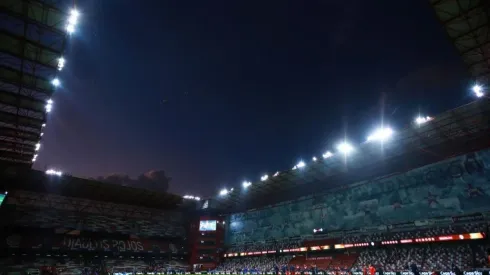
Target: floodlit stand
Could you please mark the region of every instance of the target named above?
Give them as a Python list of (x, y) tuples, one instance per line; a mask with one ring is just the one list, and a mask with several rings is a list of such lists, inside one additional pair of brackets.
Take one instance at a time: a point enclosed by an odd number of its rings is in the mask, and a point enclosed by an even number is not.
[(415, 123), (397, 132), (390, 141), (381, 146), (375, 143), (365, 143), (359, 146), (356, 151), (346, 158), (339, 156), (333, 156), (309, 163), (300, 169), (289, 170), (280, 172), (276, 177), (269, 177), (266, 181), (253, 184), (245, 190), (237, 190), (215, 197), (216, 207), (220, 210), (234, 212), (252, 208), (257, 208), (317, 193), (323, 193), (327, 190), (333, 190), (355, 182), (399, 172), (401, 168), (406, 171), (469, 152), (477, 151), (489, 147), (488, 137), (490, 133), (490, 101), (484, 98), (438, 115), (422, 124)]
[(40, 0), (1, 0), (0, 5), (0, 118), (0, 164), (8, 166), (17, 165), (31, 167), (37, 156), (44, 127), (46, 126), (47, 116), (53, 105), (52, 96), (61, 81), (55, 75), (63, 68), (65, 61), (63, 56), (68, 36), (67, 27), (70, 7), (64, 5), (68, 1)]

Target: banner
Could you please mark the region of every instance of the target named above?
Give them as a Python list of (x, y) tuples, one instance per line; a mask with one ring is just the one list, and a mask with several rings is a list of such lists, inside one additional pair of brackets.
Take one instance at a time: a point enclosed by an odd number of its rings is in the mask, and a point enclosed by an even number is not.
[(96, 250), (113, 251), (126, 252), (124, 251), (133, 252), (142, 252), (146, 250), (142, 242), (138, 240), (119, 240), (101, 239), (97, 239), (77, 237), (76, 238), (70, 237), (65, 237), (62, 242), (60, 248), (68, 250), (87, 250), (92, 251)]
[(449, 224), (453, 223), (453, 219), (450, 217), (435, 217), (437, 218), (432, 218), (428, 220), (431, 225), (451, 225)]
[(388, 226), (384, 225), (380, 225), (378, 226), (371, 226), (363, 227), (362, 231), (365, 232), (383, 232), (388, 230)]
[(306, 259), (307, 261), (322, 260), (331, 260), (332, 258), (332, 256), (326, 256), (322, 257), (310, 257)]
[(170, 250), (170, 246), (168, 242), (158, 240), (136, 239), (126, 239), (94, 238), (62, 235), (46, 236), (31, 236), (11, 235), (5, 238), (5, 243), (8, 248), (20, 248), (35, 249), (58, 250), (83, 251), (104, 251), (127, 252), (154, 252), (165, 253)]
[(482, 213), (474, 213), (476, 214), (464, 215), (456, 216), (452, 217), (453, 222), (456, 223), (462, 223), (478, 221), (483, 221), (484, 219), (484, 215), (483, 217)]
[(358, 234), (363, 232), (363, 228), (357, 228), (355, 229), (354, 229), (343, 231), (343, 234), (348, 235), (354, 234)]
[(403, 222), (405, 223), (400, 223), (389, 225), (388, 224), (388, 228), (389, 230), (404, 229), (411, 229), (416, 227), (414, 222)]

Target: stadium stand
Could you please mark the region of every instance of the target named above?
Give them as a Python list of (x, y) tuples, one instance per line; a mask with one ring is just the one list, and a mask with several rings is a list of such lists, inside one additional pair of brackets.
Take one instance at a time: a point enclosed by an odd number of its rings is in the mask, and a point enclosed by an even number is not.
[[(356, 183), (344, 187), (262, 208), (231, 214), (221, 226), (227, 230), (225, 257), (217, 267), (199, 267), (200, 271), (226, 273), (275, 273), (275, 266), (307, 270), (330, 273), (359, 272), (369, 265), (388, 272), (403, 272), (415, 267), (425, 272), (436, 270), (470, 270), (487, 265), (487, 237), (490, 208), (487, 202), (489, 191), (487, 176), (490, 151), (484, 150), (452, 158), (406, 172)], [(34, 173), (20, 178), (17, 172), (4, 177), (4, 188), (8, 188), (9, 193), (1, 208), (3, 245), (10, 254), (3, 254), (0, 265), (11, 270), (22, 270), (32, 274), (51, 274), (55, 269), (58, 274), (98, 274), (182, 272), (192, 270), (187, 261), (186, 228), (194, 210), (172, 197), (166, 202), (151, 199), (145, 200), (149, 193), (126, 187), (114, 187), (109, 184), (89, 181), (75, 197), (74, 192), (84, 181), (67, 176), (56, 178)], [(216, 235), (211, 232), (201, 233), (205, 250), (213, 254)], [(101, 194), (91, 194), (96, 190), (117, 190), (119, 196), (101, 200)], [(451, 236), (451, 242), (441, 243), (441, 236)], [(211, 255), (204, 261), (220, 261)], [(42, 185), (25, 183), (24, 181), (41, 183)], [(401, 240), (411, 240), (405, 245)]]
[(10, 270), (25, 270), (30, 274), (43, 274), (48, 273), (67, 274), (108, 274), (129, 273), (134, 274), (138, 273), (159, 272), (184, 272), (189, 267), (181, 262), (173, 261), (139, 260), (133, 259), (118, 259), (108, 260), (71, 258), (38, 258), (34, 260), (26, 259), (19, 260), (14, 262), (11, 257), (8, 260), (0, 262), (1, 266), (8, 266)]
[[(152, 192), (154, 197), (170, 199), (166, 201), (156, 201), (148, 198), (145, 203), (134, 205), (134, 201), (138, 202), (147, 198), (148, 192), (144, 190), (79, 179), (66, 175), (62, 177), (54, 177), (41, 172), (23, 170), (22, 177), (15, 173), (2, 175), (2, 183), (4, 190), (10, 190), (0, 209), (3, 218), (0, 222), (3, 241), (0, 245), (0, 272), (16, 271), (31, 274), (105, 274), (151, 272), (183, 272), (189, 270), (187, 259), (188, 246), (186, 241), (189, 218), (186, 214), (190, 205), (184, 204), (175, 195)], [(105, 190), (114, 190), (120, 195), (116, 197), (107, 196), (107, 200), (102, 200), (99, 193)], [(72, 190), (78, 188), (81, 183), (86, 183), (75, 196)], [(41, 182), (40, 187), (33, 182)]]
[(219, 271), (238, 272), (242, 272), (246, 269), (251, 271), (254, 270), (258, 273), (263, 273), (272, 272), (274, 268), (274, 265), (281, 266), (288, 264), (291, 260), (293, 256), (282, 256), (276, 257), (261, 256), (257, 257), (245, 258), (227, 259), (215, 270)]
[(352, 235), (344, 235), (341, 240), (342, 243), (350, 243), (373, 242), (377, 242), (394, 240), (409, 239), (429, 237), (449, 235), (466, 233), (473, 232), (487, 232), (487, 222), (477, 222), (473, 223), (458, 225), (452, 225), (429, 227), (424, 229), (420, 229), (409, 231), (389, 232), (379, 233)]
[(382, 227), (386, 225), (394, 225), (417, 221), (422, 225), (428, 219), (440, 217), (447, 217), (455, 214), (469, 214), (490, 210), (487, 201), (490, 188), (487, 183), (485, 172), (490, 163), (490, 150), (485, 150), (457, 157), (399, 174), (356, 183), (338, 190), (333, 190), (323, 194), (312, 195), (259, 210), (242, 213), (232, 214), (229, 219), (230, 229), (230, 242), (236, 244), (268, 239), (281, 239), (313, 235), (313, 228), (323, 228), (326, 232), (333, 231), (344, 231), (369, 229), (373, 227)]
[[(42, 86), (37, 87), (42, 96), (27, 104), (22, 96), (0, 95), (3, 107), (14, 107), (18, 112), (3, 115), (0, 135), (10, 141), (0, 142), (0, 187), (9, 193), (1, 208), (0, 275), (110, 274), (119, 275), (137, 274), (182, 273), (191, 271), (187, 253), (193, 253), (197, 260), (192, 269), (206, 272), (242, 274), (294, 274), (367, 275), (366, 268), (372, 265), (377, 271), (376, 275), (487, 275), (490, 265), (490, 245), (487, 237), (490, 218), (489, 186), (490, 154), (488, 139), (490, 120), (490, 106), (484, 98), (431, 119), (430, 123), (407, 128), (397, 133), (397, 139), (385, 146), (382, 155), (367, 144), (360, 145), (361, 152), (351, 164), (332, 157), (307, 165), (299, 177), (296, 169), (273, 174), (266, 183), (249, 185), (248, 192), (230, 189), (221, 196), (204, 200), (197, 212), (197, 204), (184, 204), (185, 197), (87, 180), (59, 174), (48, 176), (43, 172), (28, 169), (37, 158), (37, 149), (45, 122), (45, 109), (51, 109), (53, 88), (45, 76), (33, 75)], [(482, 49), (488, 48), (488, 1), (429, 0), (436, 13), (467, 64), (473, 77), (483, 83), (489, 79), (488, 58)], [(23, 21), (59, 32), (65, 28), (63, 20), (46, 20), (56, 24), (48, 26), (32, 13), (26, 11), (43, 9), (48, 17), (63, 17), (64, 12), (42, 1), (5, 1), (1, 11), (11, 17), (25, 17)], [(13, 68), (3, 68), (0, 73), (1, 78), (22, 88), (32, 88), (12, 73)], [(64, 49), (51, 49), (55, 54), (47, 64), (54, 70), (64, 66), (59, 57)], [(2, 48), (1, 52), (23, 59), (29, 58), (25, 53), (19, 57), (17, 43), (4, 43), (12, 46)], [(27, 117), (19, 113), (22, 108), (42, 114)], [(3, 34), (2, 41), (20, 41), (18, 36)], [(186, 241), (193, 227), (195, 245), (191, 248)], [(41, 45), (26, 37), (33, 50)], [(190, 221), (190, 217), (198, 217), (197, 225)], [(206, 221), (207, 229), (201, 229), (201, 221)]]
[(314, 265), (319, 271), (327, 272), (336, 271), (361, 271), (365, 268), (371, 265), (375, 266), (377, 270), (383, 270), (389, 272), (401, 272), (409, 270), (415, 266), (418, 270), (431, 271), (452, 271), (457, 270), (466, 271), (487, 266), (485, 247), (481, 245), (475, 245), (467, 243), (461, 244), (456, 244), (423, 244), (418, 246), (402, 247), (396, 247), (368, 248), (361, 250), (347, 251), (343, 253), (334, 253), (312, 256), (281, 256), (276, 258), (265, 256), (227, 259), (216, 271), (230, 271), (243, 272), (243, 270), (258, 270), (258, 273), (265, 271), (273, 271), (274, 265), (285, 266), (293, 266), (301, 270), (305, 266), (307, 270)]

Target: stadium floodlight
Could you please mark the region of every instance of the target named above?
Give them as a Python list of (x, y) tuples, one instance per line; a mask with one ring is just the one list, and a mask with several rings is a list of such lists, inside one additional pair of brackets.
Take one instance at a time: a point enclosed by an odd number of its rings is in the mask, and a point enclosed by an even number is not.
[(324, 159), (326, 159), (331, 157), (334, 155), (329, 151), (326, 152), (322, 155)]
[(345, 155), (347, 155), (351, 153), (354, 149), (354, 147), (347, 142), (343, 142), (337, 145), (337, 149), (342, 153)]
[(480, 85), (476, 84), (477, 85), (474, 85), (472, 89), (476, 96), (479, 98), (484, 96), (483, 89), (484, 88)]
[(78, 22), (78, 19), (80, 14), (77, 10), (73, 9), (71, 11), (67, 21), (66, 30), (69, 34), (71, 34), (75, 31), (75, 27)]
[(46, 169), (46, 174), (48, 175), (52, 175), (61, 176), (64, 174), (60, 171), (52, 169), (48, 169), (47, 171)]
[(58, 58), (58, 63), (57, 67), (60, 72), (63, 68), (65, 64), (65, 59), (63, 57), (59, 57), (61, 58)]
[(279, 175), (279, 171), (277, 171), (273, 176), (273, 177), (277, 177)]
[(315, 162), (317, 161), (317, 158), (315, 156), (311, 159)]
[(45, 105), (46, 112), (49, 112), (47, 113), (51, 112), (52, 108), (53, 102), (50, 98), (47, 102), (46, 107)]
[(262, 176), (261, 177), (261, 181), (266, 181), (268, 179), (268, 175), (266, 174)]
[(245, 188), (245, 189), (252, 185), (252, 183), (248, 181), (244, 181), (242, 184), (243, 188)]
[(76, 9), (72, 9), (70, 12), (70, 16), (74, 16), (74, 17), (78, 18), (80, 14), (79, 13)]
[(301, 161), (296, 165), (298, 169), (299, 168), (302, 168), (306, 166), (305, 162)]
[(42, 131), (40, 134), (41, 138), (44, 134)]
[(219, 193), (219, 195), (224, 196), (228, 194), (230, 192), (225, 188), (223, 188)]
[(58, 87), (61, 83), (59, 79), (58, 78), (54, 78), (51, 82), (51, 83), (54, 87)]
[(46, 124), (44, 123), (43, 122), (42, 127), (46, 127)]
[(74, 33), (75, 29), (75, 26), (70, 24), (66, 26), (66, 31), (70, 34)]
[(78, 21), (79, 13), (77, 10), (73, 9), (72, 11), (71, 9), (70, 15), (68, 21), (71, 24), (76, 25), (77, 21)]
[(34, 154), (33, 159), (32, 157), (32, 162), (35, 162), (37, 159), (38, 154)]
[(41, 145), (42, 144), (38, 143), (35, 145), (35, 151), (38, 151), (40, 149)]
[(292, 169), (292, 170), (296, 170), (297, 169), (297, 165), (295, 165)]
[(189, 195), (184, 195), (183, 198), (186, 199), (199, 201), (200, 199), (200, 197)]
[(388, 140), (392, 137), (393, 133), (394, 133), (392, 129), (388, 127), (387, 128), (383, 127), (376, 129), (371, 135), (368, 136), (367, 140), (368, 142), (375, 141), (383, 142)]
[(415, 119), (415, 123), (418, 125), (424, 124), (425, 123), (433, 119), (433, 118), (428, 116), (424, 117), (423, 116), (419, 116)]

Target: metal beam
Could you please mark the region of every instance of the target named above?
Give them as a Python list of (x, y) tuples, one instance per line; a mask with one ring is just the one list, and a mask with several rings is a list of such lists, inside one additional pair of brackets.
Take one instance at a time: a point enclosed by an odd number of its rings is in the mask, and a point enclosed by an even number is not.
[(0, 111), (0, 122), (4, 122), (13, 125), (17, 125), (30, 128), (35, 129), (39, 131), (41, 130), (42, 126), (45, 122), (44, 120), (30, 117), (24, 116), (3, 111)]

